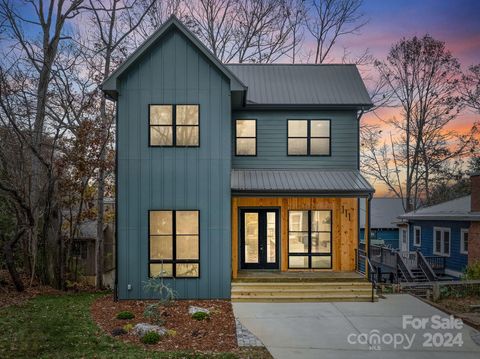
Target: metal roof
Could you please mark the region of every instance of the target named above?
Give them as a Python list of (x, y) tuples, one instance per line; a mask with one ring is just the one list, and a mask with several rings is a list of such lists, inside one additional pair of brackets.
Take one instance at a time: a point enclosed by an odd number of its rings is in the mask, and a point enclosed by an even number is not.
[(231, 87), (231, 91), (245, 91), (246, 87), (204, 44), (179, 20), (172, 14), (169, 19), (161, 26), (136, 49), (103, 83), (101, 87), (104, 92), (114, 99), (117, 97), (118, 85), (117, 80), (130, 66), (153, 46), (167, 33), (172, 29), (177, 29), (199, 49), (224, 75), (230, 79)]
[[(404, 210), (401, 198), (373, 198), (371, 201), (371, 228), (378, 229), (396, 229), (398, 228), (395, 222), (398, 222), (398, 216), (404, 214)], [(360, 228), (365, 228), (365, 201), (361, 201), (360, 206)]]
[(352, 64), (322, 64), (318, 65), (308, 64), (225, 64), (248, 88), (246, 100), (246, 106), (262, 105), (309, 106), (368, 108), (372, 107), (372, 103), (363, 81), (356, 66)]
[(293, 194), (337, 195), (351, 195), (366, 196), (374, 192), (373, 188), (358, 170), (322, 170), (316, 169), (296, 170), (288, 170), (284, 169), (278, 170), (269, 169), (265, 170), (251, 169), (233, 169), (231, 175), (231, 188), (234, 193), (242, 193), (246, 194), (250, 193), (279, 194)]
[(480, 220), (480, 212), (471, 212), (471, 196), (469, 195), (432, 206), (419, 209), (415, 211), (409, 212), (399, 216), (398, 218), (405, 220), (444, 220), (461, 221)]

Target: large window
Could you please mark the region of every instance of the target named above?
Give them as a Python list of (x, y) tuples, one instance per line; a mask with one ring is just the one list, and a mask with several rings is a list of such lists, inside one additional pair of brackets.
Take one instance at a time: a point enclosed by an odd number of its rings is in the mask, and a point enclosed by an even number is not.
[(468, 254), (468, 229), (461, 229), (460, 248), (460, 253), (464, 254)]
[(307, 155), (316, 156), (330, 156), (331, 152), (330, 124), (330, 120), (288, 120), (288, 155), (292, 155), (303, 156)]
[(446, 228), (434, 227), (434, 254), (439, 255), (445, 256), (449, 256), (450, 254), (450, 235), (451, 233), (450, 228)]
[(199, 277), (199, 211), (182, 211), (160, 210), (158, 211), (149, 211), (149, 273), (150, 277), (160, 276), (167, 277)]
[(294, 269), (327, 269), (332, 268), (332, 240), (331, 211), (327, 210), (311, 211), (289, 211), (289, 221), (288, 226), (289, 230), (288, 245), (289, 254), (288, 263), (289, 268)]
[(250, 120), (240, 119), (236, 121), (236, 135), (235, 152), (236, 156), (256, 156), (256, 120)]
[(162, 146), (193, 147), (199, 146), (199, 105), (152, 105), (149, 106), (149, 126), (150, 130), (149, 137), (149, 142), (150, 146)]
[(414, 226), (414, 246), (421, 246), (421, 227), (419, 226)]

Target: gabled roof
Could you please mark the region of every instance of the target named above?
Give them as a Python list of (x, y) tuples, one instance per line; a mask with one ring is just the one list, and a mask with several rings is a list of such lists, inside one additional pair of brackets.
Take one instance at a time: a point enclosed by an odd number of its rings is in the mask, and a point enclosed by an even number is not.
[[(398, 228), (395, 222), (398, 222), (398, 216), (404, 214), (403, 204), (401, 198), (373, 198), (371, 201), (371, 228), (376, 229), (394, 229)], [(365, 201), (361, 201), (360, 206), (360, 228), (365, 228)]]
[(471, 196), (469, 195), (428, 207), (421, 208), (415, 211), (409, 212), (399, 216), (398, 218), (405, 220), (441, 220), (464, 221), (468, 221), (472, 220), (476, 221), (480, 220), (480, 212), (471, 212)]
[(312, 194), (320, 196), (325, 195), (338, 195), (367, 196), (375, 191), (368, 182), (360, 173), (358, 170), (336, 170), (302, 169), (284, 169), (278, 170), (270, 169), (266, 170), (252, 169), (234, 169), (231, 173), (231, 189), (233, 193), (242, 194), (254, 193), (257, 194), (272, 194), (276, 195), (283, 194)]
[(158, 41), (167, 33), (174, 28), (181, 32), (187, 38), (230, 80), (231, 91), (242, 91), (246, 90), (246, 86), (207, 48), (204, 44), (173, 15), (159, 28), (135, 50), (102, 84), (102, 90), (111, 97), (115, 99), (117, 95), (118, 78), (138, 59), (145, 53)]
[(281, 106), (321, 107), (367, 109), (373, 106), (369, 95), (357, 67), (352, 64), (322, 64), (318, 65), (310, 64), (227, 64), (226, 66), (244, 83), (248, 86), (246, 105), (250, 107), (260, 107), (271, 106), (277, 108)]

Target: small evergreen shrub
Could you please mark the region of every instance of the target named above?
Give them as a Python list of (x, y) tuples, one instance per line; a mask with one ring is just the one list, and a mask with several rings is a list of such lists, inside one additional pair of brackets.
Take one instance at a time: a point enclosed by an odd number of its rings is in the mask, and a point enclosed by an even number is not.
[(111, 333), (113, 337), (114, 336), (118, 336), (126, 334), (128, 332), (123, 328), (114, 328)]
[(204, 320), (209, 319), (209, 315), (205, 312), (200, 312), (200, 311), (192, 314), (192, 318), (198, 321), (200, 321)]
[(161, 310), (161, 304), (159, 303), (154, 303), (146, 306), (143, 315), (146, 318), (150, 318), (154, 324), (159, 325), (164, 325), (165, 321), (162, 317)]
[(161, 337), (158, 333), (151, 331), (149, 332), (148, 332), (141, 338), (141, 342), (145, 344), (154, 344), (158, 343)]
[(117, 314), (117, 319), (127, 320), (129, 319), (133, 319), (135, 317), (133, 313), (129, 311), (122, 311)]

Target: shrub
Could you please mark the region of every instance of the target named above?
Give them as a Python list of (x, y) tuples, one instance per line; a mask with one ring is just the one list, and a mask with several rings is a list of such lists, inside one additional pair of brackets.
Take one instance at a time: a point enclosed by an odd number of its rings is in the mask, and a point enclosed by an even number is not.
[(168, 305), (172, 303), (175, 299), (176, 295), (175, 291), (168, 285), (164, 283), (163, 276), (153, 277), (148, 279), (147, 281), (143, 282), (144, 286), (143, 287), (145, 291), (153, 293), (155, 297), (159, 299), (160, 304), (164, 305)]
[(158, 343), (161, 337), (158, 333), (151, 331), (149, 332), (148, 332), (141, 338), (141, 342), (145, 344), (154, 344)]
[(165, 321), (162, 317), (161, 312), (160, 303), (154, 303), (146, 306), (143, 314), (145, 318), (150, 318), (154, 324), (160, 325), (164, 325)]
[(129, 323), (129, 324), (124, 325), (123, 328), (126, 332), (128, 332), (132, 330), (133, 329), (133, 325)]
[(111, 333), (113, 337), (114, 336), (117, 336), (126, 334), (128, 332), (123, 328), (114, 328)]
[(201, 321), (209, 318), (209, 316), (206, 312), (202, 312), (200, 311), (192, 314), (192, 318), (196, 320)]
[(127, 320), (129, 319), (133, 319), (135, 317), (133, 313), (129, 311), (122, 311), (117, 314), (117, 319)]
[(467, 266), (464, 272), (462, 279), (467, 280), (479, 280), (480, 278), (480, 261), (476, 261), (476, 262)]

